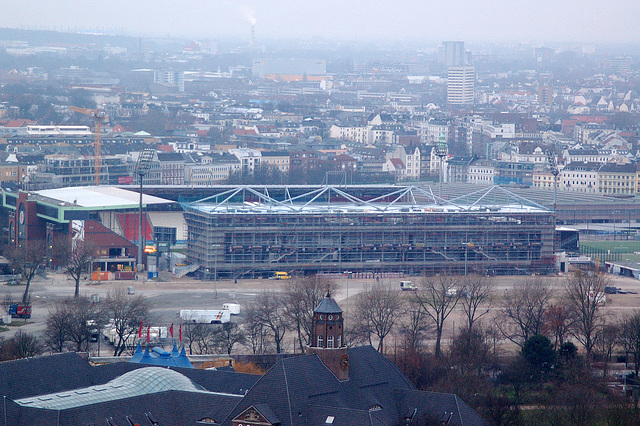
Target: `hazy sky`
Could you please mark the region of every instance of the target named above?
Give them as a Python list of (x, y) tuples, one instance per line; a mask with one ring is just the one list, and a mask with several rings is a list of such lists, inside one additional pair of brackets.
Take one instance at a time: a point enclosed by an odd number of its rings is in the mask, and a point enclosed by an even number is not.
[(119, 28), (131, 35), (162, 35), (200, 37), (228, 36), (249, 39), (250, 21), (256, 20), (256, 39), (324, 37), (331, 39), (379, 39), (437, 41), (451, 39), (474, 41), (531, 41), (638, 42), (639, 36), (640, 0), (402, 0), (398, 1), (360, 0), (264, 0), (259, 2), (220, 0), (64, 0), (0, 0), (0, 27), (16, 27), (35, 26), (58, 30), (79, 27)]

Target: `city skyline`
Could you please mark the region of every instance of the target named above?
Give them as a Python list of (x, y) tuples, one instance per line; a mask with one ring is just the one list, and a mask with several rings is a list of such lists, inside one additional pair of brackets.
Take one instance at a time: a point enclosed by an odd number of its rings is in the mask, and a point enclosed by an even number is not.
[(344, 3), (333, 0), (305, 5), (289, 0), (276, 0), (267, 4), (244, 2), (189, 0), (174, 2), (162, 1), (158, 2), (140, 1), (134, 3), (117, 0), (110, 3), (108, 8), (96, 2), (27, 0), (19, 3), (3, 2), (0, 27), (19, 28), (32, 28), (68, 31), (95, 29), (108, 30), (135, 36), (208, 37), (233, 37), (250, 40), (251, 26), (255, 24), (257, 40), (322, 37), (328, 40), (378, 41), (385, 40), (423, 40), (428, 43), (442, 40), (491, 41), (514, 42), (518, 41), (541, 42), (630, 43), (637, 39), (638, 31), (633, 18), (640, 15), (640, 3), (626, 0), (615, 2), (569, 0), (558, 4), (547, 0), (534, 2), (500, 2), (457, 0), (445, 3), (408, 1), (402, 3), (353, 1)]

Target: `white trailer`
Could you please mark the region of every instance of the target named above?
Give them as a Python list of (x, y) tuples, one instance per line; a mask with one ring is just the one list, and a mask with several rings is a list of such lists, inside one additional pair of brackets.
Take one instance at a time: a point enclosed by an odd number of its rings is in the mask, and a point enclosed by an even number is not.
[(240, 304), (234, 303), (227, 303), (223, 304), (223, 310), (229, 310), (231, 315), (239, 315), (241, 311), (241, 308)]
[[(138, 330), (133, 330), (127, 337), (124, 344), (127, 347), (135, 347), (138, 342), (146, 342), (147, 336), (147, 331), (149, 334), (149, 341), (155, 343), (167, 338), (168, 336), (168, 332), (167, 327), (152, 326), (150, 327), (143, 327), (141, 339), (138, 336)], [(111, 323), (108, 323), (102, 330), (102, 336), (112, 344), (117, 344), (118, 337), (115, 326)]]
[(230, 322), (231, 318), (231, 314), (229, 310), (223, 309), (221, 310), (181, 310), (179, 313), (180, 318), (184, 321), (188, 322), (197, 323), (203, 323), (220, 324)]

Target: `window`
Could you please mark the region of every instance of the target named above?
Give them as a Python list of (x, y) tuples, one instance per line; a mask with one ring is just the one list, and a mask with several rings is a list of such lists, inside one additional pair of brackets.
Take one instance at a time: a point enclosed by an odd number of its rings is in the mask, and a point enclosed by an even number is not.
[(323, 344), (323, 337), (322, 335), (318, 335), (317, 338), (317, 347), (324, 347)]
[(337, 338), (337, 346), (335, 346), (339, 348), (342, 347), (341, 336), (342, 335), (338, 335)]
[(334, 337), (333, 335), (329, 335), (327, 339), (327, 348), (334, 348)]

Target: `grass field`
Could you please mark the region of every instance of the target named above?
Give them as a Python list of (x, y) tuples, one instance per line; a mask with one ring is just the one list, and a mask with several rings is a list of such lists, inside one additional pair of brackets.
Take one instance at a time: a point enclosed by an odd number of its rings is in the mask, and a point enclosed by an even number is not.
[(619, 241), (581, 241), (580, 244), (581, 247), (587, 247), (601, 250), (606, 251), (610, 250), (612, 254), (613, 253), (633, 254), (636, 252), (640, 252), (640, 241), (630, 241), (623, 240)]
[[(581, 252), (593, 257), (593, 258), (598, 257), (602, 260), (614, 260), (636, 262), (640, 262), (640, 241), (630, 241), (623, 240), (619, 241), (580, 241)], [(592, 252), (594, 249), (603, 251), (605, 254), (601, 255)], [(610, 255), (606, 254), (610, 250)]]

